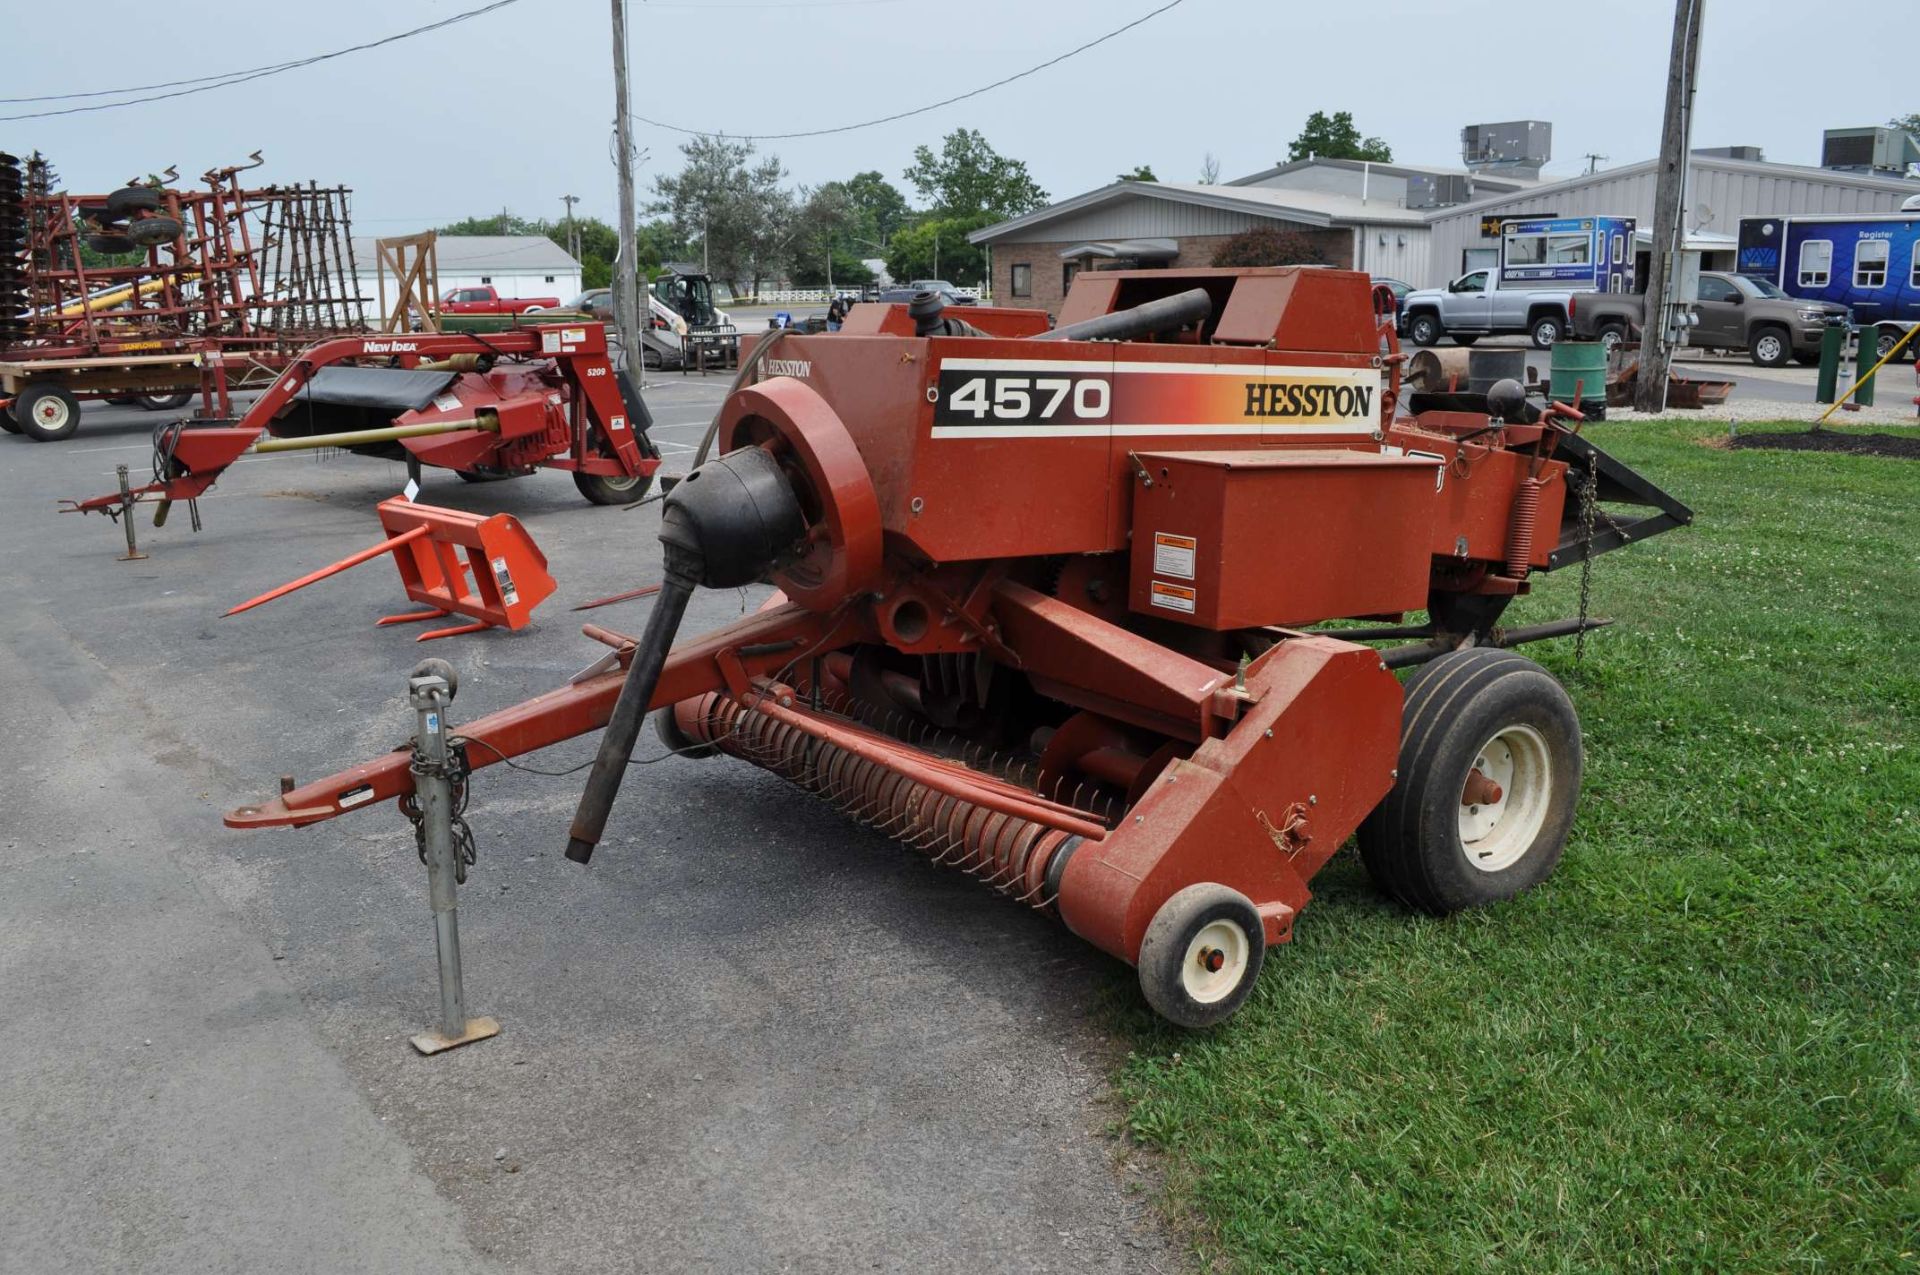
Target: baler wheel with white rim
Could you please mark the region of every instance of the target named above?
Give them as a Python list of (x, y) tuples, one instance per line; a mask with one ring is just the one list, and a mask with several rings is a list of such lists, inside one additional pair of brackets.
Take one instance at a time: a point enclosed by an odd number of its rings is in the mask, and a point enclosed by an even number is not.
[(1390, 793), (1357, 831), (1362, 859), (1376, 884), (1413, 908), (1440, 915), (1511, 898), (1542, 882), (1556, 867), (1568, 837), (1580, 786), (1583, 757), (1578, 717), (1564, 689), (1545, 669), (1520, 655), (1493, 648), (1471, 648), (1450, 653), (1421, 668), (1407, 684), (1397, 779)]
[(1178, 891), (1157, 910), (1142, 940), (1136, 965), (1141, 989), (1152, 1009), (1178, 1026), (1193, 1029), (1211, 1026), (1232, 1015), (1246, 999), (1259, 975), (1264, 957), (1264, 928), (1255, 906), (1244, 894), (1224, 885), (1204, 881)]

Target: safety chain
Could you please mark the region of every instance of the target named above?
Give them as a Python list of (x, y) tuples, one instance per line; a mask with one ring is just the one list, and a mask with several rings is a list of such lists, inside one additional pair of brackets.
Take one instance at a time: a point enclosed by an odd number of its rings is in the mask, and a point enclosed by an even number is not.
[(1581, 492), (1582, 546), (1582, 561), (1578, 618), (1578, 628), (1576, 632), (1575, 665), (1579, 666), (1583, 660), (1591, 598), (1593, 555), (1592, 549), (1597, 508), (1598, 468), (1598, 450), (1589, 453), (1586, 479)]
[[(466, 884), (468, 867), (477, 862), (477, 849), (472, 830), (463, 817), (468, 799), (468, 783), (471, 772), (464, 739), (453, 737), (448, 740), (447, 778), (452, 792), (450, 828), (455, 857), (456, 884)], [(400, 795), (399, 808), (414, 827), (417, 853), (422, 864), (426, 863), (426, 838), (423, 813), (419, 809), (414, 790)], [(413, 751), (409, 769), (416, 775), (432, 775), (431, 769), (417, 746)]]

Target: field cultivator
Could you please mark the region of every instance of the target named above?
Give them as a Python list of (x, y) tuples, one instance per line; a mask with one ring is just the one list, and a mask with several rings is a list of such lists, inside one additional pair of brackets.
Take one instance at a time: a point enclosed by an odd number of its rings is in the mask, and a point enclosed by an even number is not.
[[(1403, 414), (1392, 318), (1374, 308), (1364, 274), (1282, 269), (1082, 272), (1054, 331), (1027, 337), (991, 313), (921, 335), (782, 336), (770, 377), (736, 390), (716, 420), (716, 447), (663, 502), (664, 582), (637, 639), (587, 626), (609, 653), (567, 686), (466, 723), (446, 739), (461, 774), (604, 728), (566, 851), (585, 864), (600, 840), (646, 714), (673, 752), (740, 757), (1063, 923), (1137, 971), (1146, 1000), (1166, 1018), (1192, 1028), (1219, 1021), (1241, 1005), (1272, 946), (1291, 939), (1315, 872), (1357, 831), (1365, 865), (1385, 890), (1436, 914), (1509, 897), (1542, 881), (1561, 856), (1581, 779), (1581, 735), (1569, 696), (1543, 668), (1506, 648), (1595, 626), (1587, 615), (1511, 631), (1498, 621), (1534, 577), (1690, 521), (1687, 509), (1579, 436), (1577, 413), (1528, 403), (1519, 385), (1497, 385), (1481, 411)], [(228, 814), (233, 828), (304, 826), (411, 792), (416, 774), (404, 749)], [(758, 613), (674, 646), (693, 589), (733, 588), (762, 579), (779, 589)], [(1373, 627), (1307, 630), (1333, 620)]]
[(76, 432), (85, 398), (136, 398), (157, 406), (179, 406), (183, 395), (199, 395), (205, 415), (230, 415), (229, 391), (268, 380), (293, 355), (321, 338), (366, 329), (351, 242), (348, 192), (344, 187), (244, 185), (240, 175), (261, 163), (257, 152), (250, 162), (204, 173), (204, 190), (178, 187), (170, 173), (99, 195), (55, 190), (57, 178), (44, 158), (0, 155), (0, 400), (0, 426), (40, 441), (58, 441)]
[(102, 512), (117, 520), (143, 502), (157, 502), (155, 526), (163, 525), (173, 502), (188, 501), (198, 531), (197, 499), (242, 455), (332, 449), (407, 462), (416, 479), (421, 465), (451, 469), (472, 482), (508, 478), (547, 468), (569, 471), (580, 493), (596, 505), (626, 504), (644, 496), (661, 461), (647, 433), (652, 421), (643, 401), (608, 359), (604, 327), (593, 322), (532, 327), (486, 336), (467, 333), (335, 338), (297, 355), (237, 422), (179, 420), (156, 429), (151, 483), (64, 504), (68, 512)]

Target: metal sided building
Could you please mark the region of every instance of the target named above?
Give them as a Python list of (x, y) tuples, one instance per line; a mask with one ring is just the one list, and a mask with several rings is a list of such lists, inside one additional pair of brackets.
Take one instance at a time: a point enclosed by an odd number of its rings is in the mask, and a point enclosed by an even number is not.
[[(1697, 151), (1691, 157), (1687, 230), (1735, 237), (1743, 217), (1897, 212), (1905, 199), (1920, 191), (1920, 183), (1889, 176), (1835, 171)], [(1414, 283), (1437, 286), (1466, 271), (1500, 265), (1501, 231), (1506, 220), (1606, 216), (1634, 218), (1643, 229), (1652, 225), (1657, 162), (1649, 160), (1437, 211), (1430, 216), (1430, 273)]]

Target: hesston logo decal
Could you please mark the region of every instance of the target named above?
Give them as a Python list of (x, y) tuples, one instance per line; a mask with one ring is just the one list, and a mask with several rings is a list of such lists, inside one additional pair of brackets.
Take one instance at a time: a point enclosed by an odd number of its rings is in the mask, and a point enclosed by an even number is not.
[(770, 376), (786, 376), (805, 379), (810, 378), (811, 364), (809, 360), (779, 359), (768, 358), (765, 362), (766, 373)]
[(1245, 383), (1245, 414), (1250, 417), (1344, 419), (1371, 415), (1375, 387), (1365, 386), (1263, 381)]

